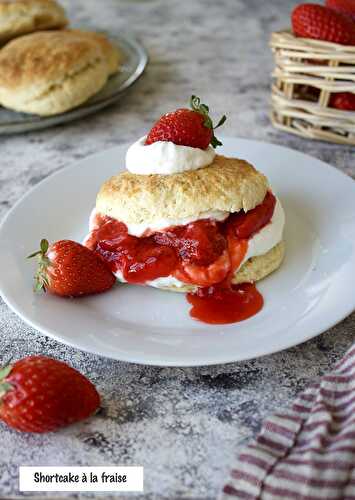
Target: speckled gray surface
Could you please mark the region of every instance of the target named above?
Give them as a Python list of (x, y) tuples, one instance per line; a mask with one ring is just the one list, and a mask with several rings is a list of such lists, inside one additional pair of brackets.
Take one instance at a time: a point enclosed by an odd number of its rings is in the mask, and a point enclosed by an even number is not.
[[(0, 301), (0, 320), (1, 362), (33, 353), (44, 353), (67, 361), (91, 377), (103, 396), (103, 409), (97, 417), (56, 434), (44, 436), (21, 435), (0, 425), (0, 497), (18, 497), (18, 465), (104, 465), (133, 464), (145, 466), (145, 498), (182, 498), (214, 499), (222, 485), (237, 447), (256, 432), (263, 417), (278, 407), (286, 405), (309, 380), (325, 372), (355, 339), (355, 314), (325, 334), (296, 348), (250, 362), (195, 369), (170, 369), (145, 367), (112, 361), (70, 349), (40, 335), (23, 323)], [(286, 145), (318, 157), (355, 176), (354, 156), (350, 148), (303, 140), (274, 131), (268, 122), (269, 76), (273, 62), (267, 45), (269, 33), (288, 24), (288, 15), (295, 2), (283, 0), (270, 0), (264, 8), (259, 0), (203, 0), (190, 2), (157, 0), (136, 1), (122, 0), (62, 0), (76, 23), (118, 32), (122, 29), (136, 34), (149, 51), (150, 64), (145, 75), (120, 103), (90, 118), (46, 131), (0, 139), (0, 218), (30, 188), (51, 173), (80, 158), (120, 143), (128, 142), (143, 134), (158, 115), (182, 104), (191, 93), (201, 95), (217, 116), (227, 111), (229, 117), (225, 135), (248, 137)]]

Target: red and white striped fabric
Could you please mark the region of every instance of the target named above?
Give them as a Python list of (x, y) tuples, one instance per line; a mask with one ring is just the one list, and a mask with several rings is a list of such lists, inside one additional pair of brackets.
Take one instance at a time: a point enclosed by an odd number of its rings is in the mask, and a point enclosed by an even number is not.
[(263, 422), (262, 428), (256, 439), (240, 452), (229, 479), (223, 490), (221, 500), (243, 499), (248, 500), (272, 500), (276, 499), (289, 500), (355, 500), (355, 344), (346, 354), (330, 374), (323, 377), (300, 394), (290, 409), (275, 414)]

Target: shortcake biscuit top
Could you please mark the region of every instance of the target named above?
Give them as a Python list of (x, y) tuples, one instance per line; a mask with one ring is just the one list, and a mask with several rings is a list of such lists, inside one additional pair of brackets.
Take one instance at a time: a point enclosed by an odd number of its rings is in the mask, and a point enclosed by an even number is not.
[(96, 210), (100, 213), (116, 219), (128, 224), (149, 224), (162, 219), (173, 219), (197, 216), (202, 213), (214, 210), (230, 212), (247, 211), (252, 209), (263, 201), (268, 188), (268, 183), (266, 177), (245, 161), (217, 155), (214, 160), (209, 166), (197, 170), (171, 175), (138, 175), (127, 172), (120, 173), (104, 183), (97, 197)]

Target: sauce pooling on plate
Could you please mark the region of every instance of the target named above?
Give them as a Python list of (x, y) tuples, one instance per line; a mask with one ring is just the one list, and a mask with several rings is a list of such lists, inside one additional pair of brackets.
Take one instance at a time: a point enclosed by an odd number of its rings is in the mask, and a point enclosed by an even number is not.
[(199, 289), (195, 294), (191, 293), (187, 294), (187, 300), (193, 306), (190, 311), (191, 317), (209, 324), (222, 324), (238, 322), (247, 319), (260, 311), (263, 306), (264, 301), (262, 296), (255, 286), (255, 284), (247, 283), (229, 286), (221, 285), (217, 285), (206, 288)]

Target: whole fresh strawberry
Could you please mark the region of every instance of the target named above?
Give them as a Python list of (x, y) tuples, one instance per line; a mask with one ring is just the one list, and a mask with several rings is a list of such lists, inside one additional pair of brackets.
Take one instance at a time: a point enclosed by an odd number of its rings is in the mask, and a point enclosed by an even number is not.
[(154, 125), (147, 136), (145, 144), (148, 145), (158, 141), (169, 141), (179, 145), (188, 146), (202, 149), (206, 149), (211, 144), (214, 148), (223, 144), (214, 136), (214, 130), (222, 125), (226, 121), (226, 116), (223, 116), (215, 127), (209, 115), (209, 107), (201, 102), (199, 97), (192, 96), (190, 102), (191, 109), (183, 108), (163, 115)]
[(309, 38), (347, 45), (355, 45), (355, 23), (348, 17), (332, 9), (316, 4), (300, 4), (292, 11), (292, 26), (294, 34), (300, 37)]
[(62, 240), (50, 245), (47, 240), (43, 239), (40, 244), (40, 250), (29, 256), (28, 258), (37, 257), (38, 261), (38, 267), (35, 277), (35, 291), (47, 291), (61, 296), (72, 297), (104, 292), (112, 287), (115, 283), (116, 279), (104, 261), (92, 251), (79, 243), (69, 240)]
[(331, 95), (329, 103), (331, 107), (335, 108), (340, 110), (355, 111), (355, 94), (350, 92), (343, 92), (339, 93), (334, 93)]
[(327, 7), (342, 13), (351, 17), (352, 17), (355, 22), (355, 0), (326, 0), (326, 5)]
[(96, 412), (100, 404), (100, 397), (94, 385), (79, 372), (63, 362), (43, 356), (31, 356), (18, 361), (11, 366), (4, 368), (0, 371), (0, 419), (12, 428), (25, 432), (43, 433), (57, 430), (63, 427), (87, 418)]

